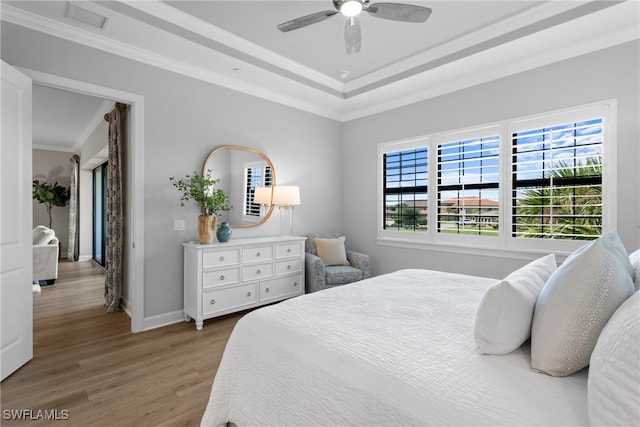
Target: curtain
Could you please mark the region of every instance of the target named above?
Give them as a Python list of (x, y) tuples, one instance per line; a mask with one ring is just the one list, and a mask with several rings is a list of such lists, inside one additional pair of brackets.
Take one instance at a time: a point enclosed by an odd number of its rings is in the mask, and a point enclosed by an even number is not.
[(122, 165), (123, 141), (123, 124), (126, 117), (126, 105), (118, 103), (113, 111), (108, 114), (109, 128), (109, 136), (107, 176), (106, 237), (105, 262), (106, 266), (105, 287), (105, 300), (108, 312), (117, 312), (121, 303), (123, 288), (123, 277), (124, 221), (124, 210)]
[(79, 225), (78, 195), (79, 187), (79, 155), (73, 155), (71, 159), (72, 165), (72, 170), (70, 180), (69, 216), (69, 237), (67, 257), (68, 261), (77, 261), (79, 254), (79, 241), (78, 237)]

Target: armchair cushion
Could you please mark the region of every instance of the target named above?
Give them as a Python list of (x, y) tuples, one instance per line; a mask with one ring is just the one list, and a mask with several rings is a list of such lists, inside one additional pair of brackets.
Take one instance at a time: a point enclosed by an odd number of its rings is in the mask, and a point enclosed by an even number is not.
[(318, 256), (323, 259), (323, 260), (327, 266), (345, 265), (349, 265), (347, 258), (345, 247), (345, 236), (339, 236), (341, 237), (328, 239), (322, 238), (314, 238), (317, 250)]
[(341, 265), (337, 266), (326, 266), (326, 286), (334, 286), (359, 281), (363, 279), (364, 277), (363, 271), (353, 267), (346, 265)]

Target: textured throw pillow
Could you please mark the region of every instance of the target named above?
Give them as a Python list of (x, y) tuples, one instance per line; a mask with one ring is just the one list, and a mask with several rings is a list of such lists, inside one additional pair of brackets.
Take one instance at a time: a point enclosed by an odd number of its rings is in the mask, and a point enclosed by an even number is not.
[(534, 261), (511, 273), (504, 279), (490, 286), (485, 292), (479, 304), (474, 325), (474, 338), (481, 354), (507, 354), (520, 347), (530, 336), (534, 310), (538, 297), (546, 282), (557, 267), (554, 254), (550, 254)]
[(640, 249), (634, 252), (629, 256), (629, 260), (631, 264), (634, 269), (635, 281), (634, 280), (636, 290), (640, 289)]
[(531, 338), (531, 368), (555, 376), (564, 376), (569, 375), (587, 366), (600, 332), (614, 312), (634, 291), (629, 260), (617, 233), (613, 231), (586, 245), (575, 251), (551, 276), (541, 292), (535, 307)]
[(640, 370), (638, 365), (640, 361), (640, 293), (636, 292), (620, 306), (611, 318), (601, 333), (591, 357), (588, 380), (588, 407), (590, 426), (640, 426)]
[(327, 266), (338, 265), (349, 265), (346, 255), (345, 242), (345, 236), (340, 236), (342, 237), (328, 239), (322, 238), (315, 238), (315, 240), (318, 256), (323, 259), (323, 260)]
[(34, 229), (33, 236), (33, 245), (41, 245), (48, 244), (55, 236), (54, 230), (48, 228), (43, 226), (39, 226)]

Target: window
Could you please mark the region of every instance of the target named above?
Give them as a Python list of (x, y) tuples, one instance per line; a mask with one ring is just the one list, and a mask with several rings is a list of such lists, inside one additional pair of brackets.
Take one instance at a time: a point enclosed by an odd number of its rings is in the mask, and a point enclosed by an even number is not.
[(427, 169), (428, 152), (425, 146), (420, 148), (384, 153), (384, 202), (383, 206), (384, 216), (383, 228), (391, 230), (427, 231), (427, 184), (428, 180)]
[(93, 170), (93, 219), (92, 223), (93, 227), (93, 245), (92, 257), (94, 261), (103, 267), (106, 267), (105, 253), (106, 247), (106, 228), (107, 216), (106, 212), (107, 200), (107, 185), (108, 163), (106, 162)]
[(243, 211), (245, 219), (256, 220), (264, 216), (262, 205), (254, 203), (254, 195), (256, 187), (272, 185), (272, 172), (270, 166), (264, 164), (264, 162), (254, 162), (245, 164), (244, 172), (244, 204)]
[(598, 118), (517, 132), (512, 135), (513, 164), (512, 183), (512, 203), (513, 209), (512, 236), (516, 238), (566, 239), (586, 240), (594, 239), (602, 234), (602, 165), (603, 143), (603, 118)]
[(569, 252), (615, 227), (615, 174), (607, 174), (607, 170), (614, 170), (615, 148), (614, 128), (616, 102), (611, 101), (449, 132), (424, 136), (418, 139), (378, 145), (380, 201), (378, 240), (386, 244), (432, 244), (484, 249)]
[(438, 145), (438, 174), (437, 207), (438, 233), (444, 233), (493, 236), (498, 236), (499, 220), (499, 164), (500, 136), (495, 134), (487, 136), (445, 143)]

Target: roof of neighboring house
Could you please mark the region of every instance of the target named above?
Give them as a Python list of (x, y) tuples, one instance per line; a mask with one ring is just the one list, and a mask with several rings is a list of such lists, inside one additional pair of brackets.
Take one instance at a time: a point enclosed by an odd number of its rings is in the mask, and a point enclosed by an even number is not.
[(444, 200), (440, 202), (440, 206), (447, 206), (470, 207), (499, 207), (499, 202), (489, 199), (480, 198), (473, 196), (468, 196), (470, 197), (456, 198)]

